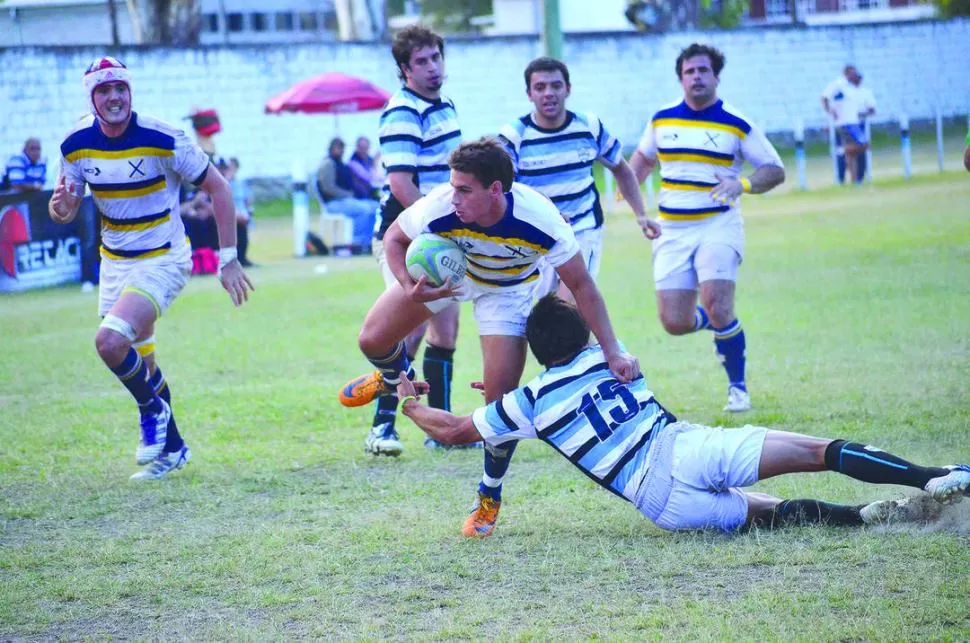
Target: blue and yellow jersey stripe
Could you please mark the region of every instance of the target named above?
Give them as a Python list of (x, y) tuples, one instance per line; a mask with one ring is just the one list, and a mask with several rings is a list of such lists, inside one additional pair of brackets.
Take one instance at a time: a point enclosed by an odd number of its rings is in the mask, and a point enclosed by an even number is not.
[(734, 155), (709, 151), (707, 150), (695, 148), (658, 148), (657, 155), (662, 163), (666, 162), (681, 161), (701, 163), (729, 167), (733, 165), (735, 159)]
[(709, 192), (719, 184), (710, 182), (677, 179), (665, 178), (661, 182), (661, 189), (671, 190)]
[(676, 208), (658, 205), (659, 218), (672, 221), (693, 221), (700, 220), (712, 217), (730, 210), (731, 206), (725, 205), (697, 208)]
[(171, 220), (171, 210), (167, 209), (162, 212), (129, 219), (122, 219), (109, 217), (103, 214), (101, 215), (102, 227), (106, 230), (121, 232), (127, 232), (144, 231), (165, 224)]
[(97, 149), (85, 148), (75, 150), (65, 157), (68, 161), (73, 162), (85, 158), (109, 160), (114, 160), (143, 157), (174, 157), (174, 149), (169, 149), (154, 147), (133, 147), (128, 149), (110, 151)]
[(101, 246), (100, 251), (102, 257), (114, 260), (137, 260), (160, 256), (169, 252), (171, 248), (171, 243), (169, 242), (158, 247), (145, 250), (125, 250), (108, 248), (104, 245)]
[(168, 183), (164, 174), (154, 178), (127, 183), (88, 183), (92, 193), (96, 198), (109, 199), (119, 199), (139, 197), (155, 193), (165, 189)]
[(751, 132), (751, 124), (744, 119), (725, 110), (723, 101), (719, 100), (712, 105), (700, 111), (693, 110), (683, 101), (676, 105), (659, 111), (655, 114), (651, 121), (653, 128), (665, 126), (699, 128), (714, 129), (731, 133), (743, 139)]

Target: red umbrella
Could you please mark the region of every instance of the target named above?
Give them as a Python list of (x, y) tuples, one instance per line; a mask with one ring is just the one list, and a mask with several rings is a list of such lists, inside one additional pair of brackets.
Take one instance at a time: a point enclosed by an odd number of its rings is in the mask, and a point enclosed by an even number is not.
[(265, 113), (301, 112), (306, 113), (351, 113), (382, 109), (390, 98), (390, 94), (366, 80), (334, 72), (330, 72), (298, 83), (289, 89), (269, 100), (265, 106)]

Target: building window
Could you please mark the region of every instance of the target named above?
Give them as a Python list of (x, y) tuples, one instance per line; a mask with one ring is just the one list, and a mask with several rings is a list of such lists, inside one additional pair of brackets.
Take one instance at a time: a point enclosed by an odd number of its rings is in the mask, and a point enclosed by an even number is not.
[(788, 0), (765, 0), (764, 7), (765, 5), (765, 13), (766, 17), (779, 17), (788, 15), (789, 11)]
[(277, 31), (292, 31), (294, 28), (294, 18), (292, 12), (279, 12), (275, 14), (275, 27)]
[(230, 13), (227, 15), (228, 23), (228, 31), (234, 33), (242, 32), (244, 28), (244, 21), (242, 13)]
[(254, 13), (250, 15), (252, 32), (263, 32), (268, 30), (268, 18), (266, 13)]
[(300, 31), (317, 31), (319, 27), (318, 15), (314, 12), (300, 12), (299, 17)]
[(205, 33), (218, 33), (219, 29), (219, 23), (218, 14), (210, 13), (202, 14), (202, 31)]
[(323, 14), (323, 26), (325, 31), (332, 32), (337, 32), (339, 29), (339, 25), (336, 12), (334, 11), (325, 11)]

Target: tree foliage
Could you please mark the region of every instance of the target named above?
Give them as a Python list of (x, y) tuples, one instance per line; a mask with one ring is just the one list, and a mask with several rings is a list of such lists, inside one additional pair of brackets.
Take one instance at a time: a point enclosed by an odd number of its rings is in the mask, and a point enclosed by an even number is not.
[[(476, 29), (471, 22), (472, 18), (483, 15), (489, 15), (493, 12), (492, 0), (420, 0), (419, 4), (421, 17), (426, 23), (438, 30), (449, 32), (468, 32)], [(387, 0), (387, 12), (389, 16), (404, 14), (405, 0)]]

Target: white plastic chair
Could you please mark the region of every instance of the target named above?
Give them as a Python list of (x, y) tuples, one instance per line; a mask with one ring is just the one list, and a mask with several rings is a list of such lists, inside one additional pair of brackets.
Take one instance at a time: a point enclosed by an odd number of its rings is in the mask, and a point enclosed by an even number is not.
[(316, 173), (311, 171), (307, 181), (310, 194), (318, 202), (320, 209), (319, 234), (324, 241), (333, 248), (344, 246), (350, 247), (353, 242), (353, 220), (342, 214), (332, 213), (327, 210), (325, 201), (320, 193)]

